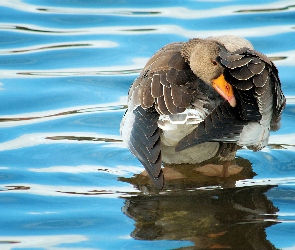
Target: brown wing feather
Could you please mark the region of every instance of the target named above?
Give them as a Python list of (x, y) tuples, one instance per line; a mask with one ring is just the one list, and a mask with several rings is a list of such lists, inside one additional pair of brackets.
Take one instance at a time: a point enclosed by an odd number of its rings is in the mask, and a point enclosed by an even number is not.
[[(240, 98), (242, 105), (242, 109), (245, 114), (241, 117), (245, 119), (251, 119), (251, 112), (255, 111), (252, 116), (253, 118), (257, 117), (259, 111), (261, 115), (272, 111), (272, 117), (271, 126), (275, 127), (280, 120), (280, 117), (284, 108), (285, 108), (286, 100), (281, 88), (281, 84), (279, 79), (278, 72), (275, 66), (269, 58), (261, 53), (254, 50), (251, 50), (244, 48), (232, 53), (226, 52), (225, 49), (221, 49), (220, 58), (220, 62), (225, 68), (225, 78), (236, 88), (236, 92), (240, 93), (244, 90), (243, 95), (247, 94), (257, 100), (252, 100), (252, 103), (257, 104), (257, 109), (253, 108), (249, 109), (249, 105), (250, 101), (241, 97)], [(271, 103), (269, 98), (273, 98)], [(268, 106), (272, 104), (272, 108)]]
[[(173, 43), (168, 45), (167, 45), (158, 51), (148, 62), (135, 82), (135, 84), (142, 90), (137, 92), (140, 96), (140, 103), (137, 103), (146, 109), (155, 105), (156, 110), (161, 114), (168, 114), (166, 115), (182, 112), (189, 106), (193, 99), (194, 90), (192, 88), (191, 83), (196, 78), (193, 74), (189, 66), (183, 57), (182, 57), (180, 52), (184, 43)], [(131, 87), (129, 94), (129, 98), (132, 93), (136, 87)]]
[(232, 108), (226, 101), (218, 106), (189, 134), (180, 141), (176, 147), (176, 151), (180, 151), (198, 144), (208, 141), (212, 141), (237, 142), (244, 126), (251, 121), (260, 121), (263, 116), (271, 113), (272, 119), (270, 125), (272, 129), (277, 128), (279, 123), (281, 114), (285, 106), (286, 101), (282, 92), (277, 70), (273, 63), (264, 55), (258, 52), (244, 48), (232, 53), (227, 51), (222, 46), (218, 61), (223, 65), (225, 78), (234, 88), (235, 95), (238, 102), (237, 108)]
[(169, 115), (183, 112), (191, 103), (194, 95), (194, 81), (196, 77), (192, 77), (192, 73), (189, 66), (182, 57), (180, 53), (183, 43), (175, 43), (166, 46), (159, 50), (148, 62), (137, 79), (133, 83), (129, 91), (128, 111), (125, 114), (128, 121), (123, 124), (125, 136), (127, 134), (127, 143), (130, 150), (141, 162), (144, 166), (149, 175), (157, 187), (161, 189), (164, 181), (161, 166), (162, 161), (161, 154), (160, 129), (158, 127), (158, 119), (161, 114)]
[(281, 115), (286, 105), (286, 99), (282, 91), (281, 84), (280, 80), (278, 76), (278, 72), (277, 69), (273, 63), (272, 69), (272, 73), (271, 77), (273, 78), (274, 86), (274, 102), (275, 106), (271, 122), (271, 129), (274, 131), (278, 130), (280, 126)]
[(228, 102), (224, 102), (214, 109), (211, 114), (206, 117), (205, 120), (200, 123), (196, 129), (179, 141), (175, 149), (178, 152), (204, 142), (211, 141), (218, 141), (237, 142), (239, 138), (240, 133), (242, 132), (243, 128), (248, 122), (240, 119), (239, 115), (235, 109), (230, 106)]
[(134, 114), (134, 120), (133, 125), (131, 128), (130, 137), (128, 142), (128, 146), (130, 150), (141, 162), (144, 166), (146, 170), (156, 186), (160, 189), (163, 188), (164, 183), (164, 179), (163, 174), (161, 167), (162, 162), (161, 157), (161, 151), (160, 132), (157, 124), (159, 115), (154, 109), (143, 109), (140, 105), (131, 112)]

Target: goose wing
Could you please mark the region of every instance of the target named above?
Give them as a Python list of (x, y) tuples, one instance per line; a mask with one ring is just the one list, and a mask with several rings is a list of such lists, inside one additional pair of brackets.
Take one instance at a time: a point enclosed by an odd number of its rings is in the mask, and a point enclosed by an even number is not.
[(158, 122), (159, 114), (152, 108), (144, 109), (139, 105), (128, 114), (127, 112), (124, 117), (125, 121), (124, 127), (122, 132), (123, 138), (128, 134), (125, 141), (127, 144), (130, 150), (139, 160), (143, 165), (156, 186), (160, 189), (163, 187), (164, 181), (163, 175), (161, 167), (162, 162), (161, 159), (161, 151), (160, 130), (157, 123)]
[[(238, 142), (243, 129), (249, 122), (265, 120), (262, 124), (264, 126), (277, 127), (283, 110), (285, 106), (286, 101), (282, 91), (277, 69), (271, 61), (264, 55), (256, 51), (243, 48), (231, 53), (222, 47), (220, 53), (218, 60), (220, 64), (224, 67), (224, 73), (225, 78), (234, 88), (234, 93), (238, 102), (237, 108), (233, 108), (226, 102), (219, 105), (206, 117), (204, 121), (199, 124), (198, 127), (180, 141), (176, 147), (177, 152), (206, 141)], [(265, 117), (271, 117), (267, 119)]]
[(190, 104), (192, 100), (192, 95), (195, 91), (194, 84), (191, 79), (195, 77), (189, 66), (185, 61), (180, 52), (183, 45), (183, 43), (174, 43), (167, 45), (161, 49), (149, 60), (139, 76), (132, 85), (129, 91), (129, 101), (135, 94), (137, 99), (133, 105), (140, 105), (144, 108), (149, 108), (154, 106), (159, 114), (169, 115), (183, 112)]
[(239, 140), (239, 136), (242, 131), (244, 127), (249, 122), (240, 119), (239, 115), (235, 109), (231, 107), (227, 101), (226, 101), (216, 107), (192, 132), (183, 138), (179, 141), (175, 148), (176, 152), (178, 152), (196, 145), (206, 142), (211, 141), (236, 142)]
[[(256, 116), (257, 120), (259, 120), (259, 116), (267, 115), (268, 113), (272, 113), (272, 125), (279, 121), (286, 104), (286, 100), (281, 88), (281, 83), (278, 74), (278, 70), (271, 60), (266, 56), (258, 51), (242, 48), (233, 53), (229, 53), (225, 49), (221, 49), (220, 56), (220, 62), (225, 68), (225, 77), (228, 82), (233, 85), (240, 101), (240, 105), (239, 106), (242, 120), (256, 120), (253, 116)], [(240, 59), (236, 60), (238, 56), (242, 57)], [(250, 104), (251, 105), (256, 107), (249, 108)]]
[(191, 71), (189, 66), (180, 53), (183, 43), (174, 43), (165, 46), (161, 49), (149, 60), (139, 76), (134, 82), (129, 90), (128, 101), (128, 109), (126, 112), (121, 125), (121, 132), (123, 139), (128, 146), (131, 152), (141, 161), (151, 178), (159, 189), (163, 187), (163, 176), (161, 168), (161, 163), (160, 130), (157, 123), (160, 115), (167, 115), (181, 113), (189, 106), (193, 99), (193, 94), (195, 91), (193, 79), (195, 77)]

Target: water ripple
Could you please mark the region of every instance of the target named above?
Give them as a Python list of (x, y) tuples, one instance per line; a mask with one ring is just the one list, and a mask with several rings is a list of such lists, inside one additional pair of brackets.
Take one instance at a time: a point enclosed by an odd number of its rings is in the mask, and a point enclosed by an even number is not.
[(70, 33), (76, 33), (73, 31), (65, 30), (51, 29), (35, 25), (28, 25), (26, 26), (22, 25), (18, 25), (6, 23), (4, 25), (3, 22), (0, 26), (0, 30), (6, 30), (15, 31), (19, 33), (43, 33), (62, 34), (67, 35)]
[[(39, 248), (41, 247), (47, 249), (59, 249), (58, 245), (63, 244), (70, 244), (82, 242), (89, 240), (88, 238), (83, 235), (73, 234), (65, 234), (61, 235), (45, 235), (15, 236), (1, 236), (0, 244), (2, 249), (6, 250), (14, 248), (16, 249), (21, 248)], [(93, 248), (84, 248), (84, 250), (93, 250)]]
[(204, 6), (203, 9), (193, 9), (194, 4), (191, 9), (184, 7), (174, 7), (172, 1), (171, 6), (161, 7), (154, 7), (150, 4), (141, 4), (142, 8), (136, 8), (132, 7), (128, 8), (121, 8), (110, 6), (107, 8), (94, 8), (98, 6), (93, 6), (93, 8), (79, 6), (73, 7), (75, 5), (69, 6), (54, 6), (42, 5), (40, 2), (38, 6), (32, 4), (26, 3), (20, 0), (13, 0), (2, 3), (1, 5), (6, 7), (25, 12), (50, 14), (93, 15), (98, 15), (135, 16), (151, 17), (157, 15), (165, 17), (169, 17), (187, 19), (210, 17), (229, 15), (236, 12), (239, 13), (276, 12), (287, 11), (291, 11), (294, 5), (290, 5), (290, 1), (284, 0), (270, 3), (251, 5), (251, 9), (246, 5), (231, 5), (225, 7), (209, 8)]
[(283, 11), (287, 11), (292, 9), (295, 8), (295, 5), (288, 5), (284, 7), (270, 8), (265, 8), (253, 9), (255, 8), (250, 9), (246, 9), (235, 11), (238, 13), (249, 13), (266, 12), (270, 12), (274, 13), (272, 12)]
[(28, 194), (32, 194), (44, 196), (73, 196), (71, 195), (80, 196), (91, 196), (104, 198), (108, 198), (129, 197), (135, 195), (139, 193), (139, 191), (134, 189), (131, 185), (121, 186), (105, 186), (101, 187), (97, 186), (72, 186), (66, 185), (68, 186), (50, 185), (42, 185), (30, 183), (12, 183), (8, 185), (0, 185), (0, 193), (8, 192), (19, 193), (24, 192)]
[[(126, 146), (124, 145), (120, 136), (112, 135), (107, 135), (91, 133), (75, 132), (76, 133), (70, 132), (65, 132), (61, 133), (43, 133), (25, 134), (13, 140), (7, 141), (0, 143), (0, 151), (3, 151), (19, 149), (29, 147), (45, 144), (50, 144), (71, 143), (101, 143), (105, 146), (121, 147), (125, 148)], [(108, 142), (110, 144), (104, 144)]]
[(44, 168), (29, 168), (28, 171), (36, 172), (41, 173), (67, 173), (72, 174), (87, 173), (102, 172), (118, 176), (135, 173), (139, 173), (142, 172), (143, 168), (141, 167), (132, 166), (128, 166), (128, 168), (125, 167), (127, 166), (118, 165), (114, 167), (101, 166), (97, 165), (80, 165), (76, 166), (55, 166)]
[(4, 116), (4, 115), (0, 117), (0, 127), (12, 127), (16, 126), (32, 124), (34, 123), (48, 121), (54, 119), (60, 119), (65, 117), (72, 116), (81, 115), (87, 113), (95, 113), (115, 111), (120, 111), (126, 109), (125, 101), (126, 103), (126, 97), (122, 97), (120, 101), (108, 104), (106, 103), (102, 105), (98, 106), (89, 105), (85, 106), (74, 107), (61, 109), (57, 110), (53, 110), (41, 112), (35, 112), (23, 114), (19, 114), (10, 116)]
[(36, 78), (36, 77), (40, 78), (47, 77), (45, 78), (52, 77), (60, 77), (83, 76), (103, 76), (107, 75), (111, 76), (120, 75), (135, 75), (140, 73), (143, 67), (147, 60), (147, 58), (134, 58), (135, 64), (104, 67), (100, 67), (88, 68), (89, 67), (81, 68), (72, 68), (68, 67), (68, 68), (61, 70), (62, 69), (55, 70), (57, 69), (51, 70), (16, 70), (10, 69), (0, 70), (0, 75), (4, 78), (23, 78), (32, 77)]
[(112, 41), (103, 41), (95, 40), (97, 41), (92, 40), (94, 41), (83, 41), (67, 43), (53, 43), (45, 45), (39, 46), (41, 45), (25, 47), (20, 48), (20, 47), (8, 50), (2, 49), (0, 49), (0, 54), (12, 54), (29, 53), (42, 51), (57, 50), (65, 50), (77, 48), (83, 48), (87, 47), (98, 48), (113, 48), (118, 46), (118, 44)]
[(70, 35), (72, 36), (92, 34), (103, 35), (109, 34), (116, 35), (134, 35), (135, 33), (148, 34), (173, 34), (180, 35), (186, 38), (197, 37), (205, 37), (212, 36), (213, 33), (215, 36), (227, 34), (248, 37), (258, 37), (274, 35), (290, 32), (294, 32), (294, 24), (290, 24), (274, 25), (251, 27), (251, 29), (248, 27), (233, 29), (217, 29), (195, 30), (188, 29), (182, 26), (172, 24), (160, 25), (162, 24), (152, 25), (139, 25), (109, 26), (89, 27), (77, 28), (73, 29), (59, 28), (52, 28), (30, 24), (28, 24), (25, 26), (18, 26), (14, 24), (2, 23), (0, 26), (0, 30), (8, 30), (27, 33), (50, 33), (47, 35), (53, 35), (66, 36)]
[[(260, 249), (270, 249), (268, 240), (281, 249), (294, 245), (293, 232), (288, 226), (294, 222), (294, 199), (295, 175), (294, 155), (295, 149), (294, 118), (294, 97), (292, 68), (295, 64), (294, 31), (294, 4), (291, 0), (241, 1), (204, 0), (186, 1), (143, 1), (129, 0), (120, 5), (115, 1), (1, 0), (0, 49), (1, 101), (0, 132), (1, 138), (0, 193), (2, 233), (0, 244), (2, 248), (60, 248), (60, 246), (85, 249), (91, 248), (116, 249), (124, 247), (132, 249), (200, 247), (200, 243), (209, 242), (208, 246), (202, 248), (237, 248), (238, 244), (253, 244)], [(165, 166), (166, 189), (161, 192), (155, 191), (140, 162), (130, 154), (119, 135), (119, 124), (126, 106), (128, 88), (153, 53), (167, 43), (186, 40), (193, 37), (205, 37), (225, 34), (238, 35), (248, 38), (258, 50), (270, 57), (279, 68), (280, 76), (287, 99), (287, 107), (283, 115), (281, 130), (271, 135), (268, 147), (257, 153), (244, 149), (238, 151), (236, 164), (244, 168), (240, 175), (225, 180), (202, 176), (193, 168)], [(276, 241), (277, 229), (275, 224), (279, 222), (287, 239)], [(155, 239), (133, 240), (151, 236)]]

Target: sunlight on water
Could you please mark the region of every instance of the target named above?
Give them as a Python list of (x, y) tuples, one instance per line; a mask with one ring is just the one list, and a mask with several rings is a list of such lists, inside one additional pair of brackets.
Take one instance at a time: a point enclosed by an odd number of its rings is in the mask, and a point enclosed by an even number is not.
[[(275, 1), (227, 1), (219, 0), (201, 1), (143, 1), (127, 0), (124, 4), (113, 1), (5, 0), (0, 3), (1, 18), (0, 29), (0, 96), (0, 202), (2, 210), (0, 236), (1, 249), (249, 249), (294, 249), (295, 217), (294, 203), (295, 195), (295, 134), (294, 130), (295, 106), (295, 90), (293, 86), (293, 68), (295, 64), (295, 48), (294, 44), (295, 26), (295, 3), (289, 0)], [(244, 149), (238, 152), (236, 162), (243, 169), (240, 173), (226, 179), (204, 176), (195, 170), (197, 166), (165, 166), (166, 188), (160, 192), (151, 184), (142, 166), (124, 145), (119, 134), (120, 121), (125, 111), (129, 86), (139, 73), (147, 61), (159, 48), (171, 42), (185, 41), (193, 37), (217, 36), (225, 34), (244, 36), (252, 42), (255, 48), (270, 57), (278, 67), (284, 92), (287, 98), (287, 107), (283, 115), (282, 128), (271, 135), (268, 147), (257, 153)]]

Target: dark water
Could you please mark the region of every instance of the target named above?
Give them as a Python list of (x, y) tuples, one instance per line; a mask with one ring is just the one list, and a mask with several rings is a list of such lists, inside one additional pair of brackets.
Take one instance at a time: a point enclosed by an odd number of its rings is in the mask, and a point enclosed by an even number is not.
[[(0, 5), (0, 168), (0, 249), (238, 249), (295, 249), (295, 127), (295, 90), (292, 77), (295, 64), (295, 1), (217, 1), (153, 1), (35, 0), (1, 0)], [(186, 40), (193, 37), (203, 37), (222, 34), (241, 35), (249, 39), (256, 49), (272, 57), (278, 67), (284, 91), (287, 97), (287, 107), (283, 115), (281, 131), (271, 135), (268, 147), (257, 153), (246, 150), (239, 151), (236, 163), (244, 168), (240, 174), (226, 180), (201, 176), (191, 167), (167, 167), (167, 189), (158, 194), (141, 173), (143, 168), (122, 143), (119, 134), (119, 123), (126, 107), (126, 97), (129, 86), (150, 56), (166, 43)]]

